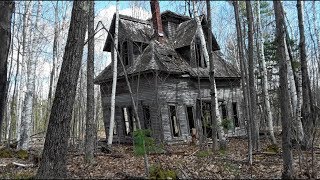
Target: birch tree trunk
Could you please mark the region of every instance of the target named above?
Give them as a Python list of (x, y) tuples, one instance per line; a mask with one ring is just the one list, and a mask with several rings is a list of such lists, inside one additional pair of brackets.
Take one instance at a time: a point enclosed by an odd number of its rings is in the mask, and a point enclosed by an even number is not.
[(1, 144), (2, 127), (2, 123), (3, 123), (5, 108), (6, 110), (7, 94), (8, 89), (7, 86), (7, 66), (9, 53), (11, 38), (11, 22), (12, 16), (14, 9), (14, 1), (3, 1), (1, 2), (0, 3), (0, 9), (1, 13), (0, 20), (0, 69), (0, 142)]
[[(208, 41), (209, 55), (210, 79), (210, 86), (211, 104), (212, 104), (211, 109), (212, 132), (212, 149), (213, 151), (217, 151), (218, 150), (217, 133), (217, 118), (218, 118), (216, 110), (216, 103), (217, 99), (216, 92), (216, 86), (214, 74), (214, 67), (212, 47), (212, 40), (211, 21), (211, 9), (210, 0), (206, 0), (207, 7), (207, 11), (208, 31)], [(226, 147), (222, 147), (220, 148), (224, 148)]]
[(94, 83), (93, 85), (94, 77), (94, 1), (89, 1), (89, 5), (88, 26), (88, 47), (87, 68), (87, 106), (86, 123), (85, 144), (85, 159), (87, 163), (91, 164), (94, 160), (94, 155), (93, 157), (94, 152), (95, 136), (96, 132), (94, 114)]
[(226, 144), (226, 140), (222, 126), (218, 126), (221, 124), (221, 119), (220, 115), (219, 110), (218, 100), (216, 95), (211, 94), (217, 92), (216, 87), (214, 77), (211, 76), (215, 74), (211, 74), (214, 73), (214, 67), (211, 67), (208, 50), (207, 49), (207, 45), (205, 39), (204, 33), (202, 28), (201, 21), (198, 15), (196, 8), (195, 2), (193, 0), (193, 4), (194, 16), (197, 23), (197, 29), (196, 33), (200, 40), (201, 47), (203, 54), (205, 60), (207, 65), (210, 70), (210, 87), (211, 99), (212, 97), (216, 103), (212, 104), (212, 108), (215, 108), (215, 114), (211, 114), (211, 116), (215, 116), (215, 118), (217, 121), (217, 128), (219, 139), (219, 143), (221, 148), (225, 148)]
[(251, 2), (250, 1), (246, 1), (246, 9), (248, 24), (248, 58), (249, 86), (250, 101), (251, 107), (250, 105), (251, 114), (250, 119), (251, 123), (252, 139), (253, 145), (253, 149), (258, 150), (259, 150), (259, 124), (258, 119), (256, 115), (257, 109), (256, 110), (257, 105), (256, 100), (256, 92), (254, 76), (254, 66), (255, 68), (253, 57), (253, 48), (254, 50), (253, 43), (253, 15), (252, 11)]
[(311, 92), (310, 81), (308, 71), (308, 67), (307, 63), (305, 38), (304, 27), (303, 5), (304, 4), (300, 1), (302, 0), (297, 0), (298, 21), (299, 25), (300, 43), (299, 42), (300, 58), (301, 67), (302, 81), (302, 96), (303, 100), (302, 107), (302, 122), (304, 126), (304, 130), (305, 134), (302, 145), (306, 148), (309, 148), (311, 145), (313, 130), (312, 130), (315, 124), (314, 120), (312, 117), (312, 105), (313, 105), (312, 101)]
[(248, 156), (249, 164), (252, 165), (252, 145), (251, 130), (251, 126), (249, 122), (250, 117), (249, 116), (250, 112), (248, 107), (250, 106), (248, 92), (247, 74), (247, 70), (244, 55), (243, 49), (244, 45), (243, 46), (242, 32), (239, 13), (238, 1), (234, 0), (233, 3), (235, 16), (237, 33), (237, 45), (239, 57), (241, 74), (241, 81), (243, 93), (244, 100), (244, 108), (243, 106), (244, 114), (244, 121), (248, 123)]
[(258, 60), (259, 58), (261, 62), (262, 72), (262, 91), (264, 99), (264, 106), (266, 114), (268, 128), (270, 137), (273, 144), (277, 144), (274, 134), (273, 121), (272, 117), (272, 113), (270, 103), (270, 99), (268, 90), (268, 86), (267, 73), (265, 58), (264, 53), (264, 39), (262, 31), (261, 19), (260, 14), (260, 0), (258, 0), (256, 6), (257, 4), (257, 27), (258, 47), (259, 50), (258, 55)]
[[(35, 68), (36, 59), (33, 52), (31, 52), (35, 43), (37, 36), (32, 37), (34, 38), (29, 38), (33, 40), (32, 41), (30, 45), (29, 43), (29, 53), (27, 65), (27, 89), (25, 95), (25, 99), (22, 111), (21, 128), (20, 140), (18, 144), (18, 149), (28, 150), (29, 149), (29, 145), (31, 133), (32, 118), (33, 104), (33, 98), (35, 86), (34, 87), (35, 81)], [(41, 1), (38, 1), (37, 15), (36, 17), (35, 24), (35, 28), (36, 30), (38, 26), (39, 16), (41, 8)]]
[(23, 19), (22, 46), (22, 52), (21, 65), (20, 80), (18, 97), (19, 103), (18, 101), (17, 116), (17, 141), (20, 141), (21, 135), (21, 127), (22, 111), (24, 95), (25, 94), (23, 90), (24, 89), (25, 79), (24, 74), (26, 57), (27, 59), (28, 55), (27, 57), (26, 47), (26, 43), (30, 40), (28, 39), (27, 38), (27, 34), (29, 34), (29, 18), (31, 14), (31, 1), (26, 1), (25, 4), (25, 11), (23, 15)]
[(114, 41), (112, 58), (113, 68), (113, 73), (112, 90), (111, 94), (110, 117), (110, 121), (108, 139), (107, 145), (111, 147), (113, 139), (113, 133), (115, 122), (115, 99), (116, 92), (117, 78), (117, 59), (118, 61), (117, 54), (118, 42), (119, 16), (119, 1), (116, 1), (116, 11), (115, 28)]
[(292, 149), (290, 140), (291, 136), (291, 125), (290, 121), (292, 116), (291, 116), (289, 104), (287, 102), (289, 98), (288, 86), (288, 82), (287, 71), (288, 71), (286, 57), (285, 38), (284, 19), (284, 15), (282, 11), (282, 5), (280, 1), (273, 0), (276, 23), (276, 41), (277, 45), (276, 56), (279, 61), (279, 72), (280, 80), (279, 78), (280, 91), (279, 98), (281, 113), (282, 135), (282, 146), (283, 168), (282, 179), (293, 179), (292, 155)]
[(69, 31), (61, 68), (51, 112), (44, 147), (40, 164), (36, 177), (40, 179), (57, 178), (65, 178), (67, 169), (66, 163), (67, 147), (70, 134), (70, 122), (72, 118), (72, 111), (76, 93), (77, 82), (82, 59), (84, 42), (86, 31), (88, 11), (89, 10), (88, 1), (74, 1), (73, 6)]

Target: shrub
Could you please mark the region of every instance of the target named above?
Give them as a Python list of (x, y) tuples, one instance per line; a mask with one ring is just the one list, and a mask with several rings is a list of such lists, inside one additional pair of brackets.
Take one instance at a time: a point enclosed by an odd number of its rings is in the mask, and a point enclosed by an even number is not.
[(164, 169), (160, 166), (159, 165), (155, 165), (150, 167), (150, 179), (177, 179), (177, 175), (175, 171), (173, 170)]
[(0, 148), (0, 158), (11, 158), (15, 155), (14, 154), (11, 149), (6, 148), (2, 148), (1, 150)]

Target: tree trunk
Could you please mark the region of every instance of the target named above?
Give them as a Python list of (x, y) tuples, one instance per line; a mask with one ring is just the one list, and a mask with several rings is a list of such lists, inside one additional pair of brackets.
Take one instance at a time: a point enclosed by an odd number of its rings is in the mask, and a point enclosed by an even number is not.
[(31, 14), (31, 1), (26, 1), (25, 4), (25, 8), (23, 16), (23, 23), (22, 42), (22, 53), (21, 66), (20, 79), (18, 99), (19, 101), (17, 107), (18, 107), (17, 110), (17, 141), (20, 141), (21, 133), (21, 122), (22, 116), (23, 98), (25, 93), (21, 90), (24, 88), (25, 78), (24, 76), (25, 64), (24, 64), (26, 60), (27, 56), (26, 48), (27, 38), (27, 34), (29, 34), (29, 18)]
[[(35, 86), (34, 87), (35, 81), (35, 69), (36, 57), (34, 57), (34, 53), (32, 51), (32, 46), (36, 44), (35, 43), (37, 37), (35, 36), (29, 39), (33, 41), (29, 45), (29, 53), (27, 65), (27, 89), (25, 95), (25, 99), (22, 111), (21, 128), (20, 140), (18, 144), (18, 149), (28, 150), (29, 146), (30, 139), (31, 133), (32, 120), (33, 102), (33, 98)], [(38, 1), (38, 6), (36, 20), (35, 25), (35, 29), (37, 29), (38, 25), (40, 12), (41, 8), (41, 1)]]
[(216, 110), (216, 103), (217, 99), (216, 92), (216, 86), (214, 74), (214, 67), (212, 47), (212, 40), (211, 21), (211, 9), (210, 0), (206, 0), (207, 7), (207, 11), (208, 31), (208, 42), (210, 69), (210, 86), (211, 104), (212, 104), (211, 108), (211, 112), (212, 130), (212, 149), (213, 151), (217, 151), (218, 150), (217, 133), (217, 118), (218, 118)]
[(1, 143), (2, 128), (2, 124), (6, 107), (7, 97), (7, 67), (9, 51), (10, 47), (11, 37), (11, 22), (12, 16), (14, 9), (14, 2), (12, 1), (3, 1), (1, 2), (0, 3), (0, 9), (1, 13), (0, 20), (0, 51), (0, 141)]
[(298, 20), (299, 24), (300, 44), (299, 42), (300, 58), (301, 67), (302, 81), (302, 113), (302, 121), (304, 128), (305, 135), (302, 143), (303, 147), (308, 148), (312, 145), (311, 144), (313, 130), (312, 130), (315, 124), (315, 123), (312, 117), (312, 105), (311, 92), (310, 81), (308, 72), (308, 68), (306, 56), (306, 46), (305, 42), (304, 23), (303, 8), (303, 4), (301, 0), (297, 0)]
[(282, 5), (280, 1), (273, 0), (276, 23), (276, 41), (277, 45), (276, 56), (279, 61), (279, 81), (280, 91), (279, 98), (281, 113), (282, 135), (282, 144), (283, 170), (282, 179), (293, 179), (292, 155), (292, 151), (290, 139), (291, 137), (291, 130), (290, 132), (291, 124), (291, 116), (289, 104), (286, 102), (289, 98), (288, 86), (287, 67), (285, 41), (284, 17), (282, 10)]
[(262, 72), (262, 91), (264, 99), (264, 106), (266, 114), (268, 128), (270, 137), (273, 144), (277, 144), (274, 134), (273, 121), (271, 108), (270, 103), (270, 99), (268, 90), (268, 86), (267, 73), (265, 58), (264, 53), (264, 37), (263, 37), (261, 21), (260, 14), (260, 0), (258, 0), (256, 6), (257, 4), (257, 26), (258, 46), (258, 50), (259, 48), (258, 56), (258, 60), (259, 58), (261, 62)]
[(65, 178), (67, 169), (66, 162), (67, 148), (70, 132), (70, 122), (72, 118), (72, 111), (76, 93), (76, 89), (83, 52), (84, 41), (86, 32), (88, 8), (88, 1), (74, 1), (73, 6), (69, 31), (61, 68), (51, 112), (44, 147), (40, 164), (36, 177), (41, 179), (54, 178)]
[(244, 108), (243, 106), (244, 114), (244, 121), (248, 123), (248, 152), (249, 164), (252, 165), (252, 147), (251, 130), (251, 126), (249, 122), (250, 116), (249, 118), (250, 113), (248, 108), (250, 105), (248, 89), (247, 76), (247, 70), (244, 55), (243, 48), (244, 46), (242, 36), (242, 32), (239, 13), (238, 1), (234, 0), (233, 3), (235, 15), (237, 34), (237, 39), (238, 43), (237, 44), (239, 57), (241, 74), (241, 81), (243, 93), (244, 100)]
[(47, 127), (47, 123), (49, 118), (50, 110), (52, 102), (52, 97), (54, 86), (55, 73), (56, 65), (58, 54), (57, 52), (58, 44), (59, 29), (58, 24), (59, 21), (58, 16), (58, 2), (60, 1), (56, 1), (55, 12), (55, 22), (54, 31), (53, 48), (53, 52), (52, 65), (52, 69), (50, 73), (49, 89), (48, 98), (48, 105), (45, 120), (45, 127)]
[[(201, 47), (203, 55), (207, 65), (210, 70), (212, 70), (215, 68), (210, 66), (210, 60), (206, 42), (205, 39), (204, 33), (202, 28), (201, 21), (196, 10), (195, 2), (193, 1), (194, 12), (194, 16), (197, 23), (197, 32), (196, 30), (197, 35), (200, 39)], [(216, 109), (214, 111), (217, 113), (211, 114), (211, 116), (215, 116), (216, 121), (217, 119), (217, 124), (221, 124), (221, 119), (218, 107), (219, 107), (217, 98), (216, 96), (211, 93), (216, 93), (215, 82), (214, 77), (211, 76), (214, 75), (214, 71), (210, 71), (210, 88), (211, 98), (214, 99), (215, 103), (211, 105), (211, 107)], [(219, 138), (219, 143), (221, 148), (225, 148), (226, 144), (226, 141), (223, 129), (222, 130), (222, 126), (217, 126), (217, 130)], [(210, 31), (209, 35), (211, 33)]]
[(92, 163), (94, 159), (93, 155), (94, 151), (95, 137), (96, 132), (95, 131), (94, 107), (94, 83), (93, 85), (94, 77), (94, 1), (89, 1), (89, 5), (88, 28), (88, 48), (87, 69), (87, 106), (86, 123), (85, 144), (85, 158), (86, 162), (90, 164)]
[(108, 146), (110, 146), (112, 145), (113, 137), (113, 133), (115, 122), (115, 99), (116, 92), (117, 78), (117, 60), (118, 62), (117, 54), (118, 42), (119, 16), (119, 1), (117, 1), (116, 4), (116, 10), (115, 29), (114, 39), (113, 50), (112, 58), (113, 72), (112, 91), (111, 96), (110, 117), (110, 121), (108, 139)]
[(249, 79), (249, 86), (250, 102), (251, 106), (250, 111), (251, 109), (251, 114), (250, 118), (252, 127), (251, 131), (252, 135), (253, 149), (258, 150), (259, 150), (259, 123), (256, 114), (257, 110), (256, 109), (257, 105), (256, 100), (256, 91), (254, 77), (254, 68), (255, 66), (253, 58), (253, 48), (254, 50), (253, 43), (253, 15), (252, 11), (251, 2), (250, 1), (246, 1), (246, 9), (248, 24), (248, 61), (249, 67), (248, 65)]

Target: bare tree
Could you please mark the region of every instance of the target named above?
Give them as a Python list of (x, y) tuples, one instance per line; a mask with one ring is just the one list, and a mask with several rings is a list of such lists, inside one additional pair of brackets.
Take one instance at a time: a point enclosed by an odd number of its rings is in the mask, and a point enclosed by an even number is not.
[(247, 129), (248, 129), (248, 156), (249, 164), (252, 165), (252, 146), (251, 127), (251, 123), (249, 122), (250, 118), (250, 110), (249, 112), (250, 106), (250, 97), (248, 91), (249, 91), (247, 76), (248, 78), (247, 71), (247, 66), (245, 62), (244, 51), (243, 53), (244, 47), (242, 32), (239, 11), (239, 7), (238, 2), (239, 1), (235, 0), (233, 2), (235, 17), (236, 20), (237, 38), (238, 43), (237, 44), (239, 57), (241, 74), (241, 81), (243, 93), (244, 101), (243, 109), (244, 111), (244, 120), (248, 125)]
[[(35, 37), (29, 39), (32, 39), (31, 44), (30, 43), (28, 47), (29, 49), (29, 53), (27, 65), (27, 90), (26, 90), (24, 103), (22, 111), (21, 128), (20, 140), (18, 145), (18, 149), (28, 150), (29, 146), (30, 138), (31, 134), (32, 116), (33, 106), (33, 102), (35, 83), (35, 69), (36, 57), (34, 57), (34, 54), (31, 49), (35, 42), (38, 37), (34, 36)], [(38, 1), (37, 16), (36, 15), (35, 25), (35, 29), (37, 29), (39, 21), (39, 17), (41, 8), (41, 1)]]
[(246, 7), (248, 26), (248, 65), (249, 85), (250, 105), (251, 103), (250, 109), (251, 113), (250, 118), (251, 124), (253, 148), (256, 150), (260, 149), (259, 148), (259, 123), (256, 114), (257, 110), (256, 109), (257, 105), (256, 100), (256, 92), (254, 76), (254, 67), (255, 67), (253, 58), (254, 60), (253, 48), (254, 50), (253, 43), (254, 39), (253, 38), (253, 15), (252, 11), (251, 2), (250, 1), (246, 1)]
[(87, 163), (92, 163), (94, 159), (93, 158), (94, 148), (96, 129), (95, 121), (94, 116), (94, 83), (93, 85), (94, 77), (94, 1), (89, 1), (89, 5), (88, 26), (88, 47), (87, 68), (87, 106), (86, 123), (85, 144), (85, 159)]
[(264, 52), (264, 38), (262, 33), (262, 29), (260, 13), (260, 0), (258, 0), (256, 6), (257, 4), (257, 28), (258, 48), (259, 50), (258, 55), (258, 59), (260, 59), (262, 68), (262, 91), (264, 99), (264, 106), (267, 118), (267, 120), (268, 128), (271, 140), (273, 144), (277, 144), (274, 134), (273, 121), (272, 113), (270, 104), (270, 100), (269, 96), (268, 87), (267, 72), (265, 59)]
[[(213, 91), (209, 91), (211, 92), (211, 96), (213, 95), (212, 93), (216, 92), (214, 77), (211, 76), (213, 75), (212, 72), (214, 71), (214, 67), (210, 67), (210, 62), (209, 55), (207, 47), (207, 42), (206, 44), (204, 33), (202, 27), (200, 18), (198, 15), (197, 9), (194, 0), (193, 3), (193, 11), (195, 19), (197, 23), (197, 29), (196, 33), (200, 40), (201, 47), (205, 61), (208, 66), (209, 69), (213, 71), (210, 72), (211, 77), (210, 78), (211, 84), (211, 88), (213, 88)], [(212, 104), (213, 107), (211, 108), (215, 107), (215, 110), (213, 110), (217, 113), (211, 114), (212, 117), (214, 114), (216, 121), (217, 119), (217, 124), (221, 124), (221, 118), (219, 113), (218, 104), (218, 100), (216, 96), (214, 94), (214, 96), (210, 98), (213, 98), (215, 102), (215, 105)], [(222, 127), (223, 126), (216, 127), (218, 128), (217, 130), (219, 138), (220, 146), (220, 147), (224, 148), (226, 145), (226, 141)]]
[(117, 56), (118, 40), (119, 19), (119, 1), (117, 1), (116, 4), (116, 10), (115, 29), (114, 40), (112, 58), (113, 72), (112, 91), (111, 95), (110, 116), (110, 120), (108, 140), (108, 146), (110, 146), (112, 145), (113, 137), (113, 133), (115, 122), (114, 123), (115, 119), (114, 117), (115, 115), (115, 97), (116, 93), (117, 77), (117, 63), (118, 59)]
[(289, 104), (286, 102), (289, 98), (288, 86), (287, 67), (285, 41), (284, 17), (282, 10), (282, 5), (280, 1), (273, 0), (276, 23), (276, 39), (277, 47), (276, 56), (279, 60), (279, 72), (280, 80), (279, 78), (280, 90), (279, 98), (281, 113), (282, 135), (282, 147), (283, 167), (283, 171), (282, 178), (287, 179), (292, 179), (293, 175), (292, 158), (292, 149), (290, 140), (291, 136), (291, 130), (290, 132), (291, 124), (291, 116)]
[(66, 169), (67, 171), (66, 162), (67, 148), (70, 132), (70, 122), (72, 118), (72, 110), (75, 98), (77, 82), (81, 65), (81, 58), (82, 60), (84, 42), (86, 31), (88, 12), (89, 8), (88, 5), (88, 1), (74, 1), (73, 6), (69, 31), (61, 68), (61, 70), (58, 81), (49, 121), (41, 162), (37, 173), (36, 178), (44, 179), (51, 178), (62, 178), (66, 177)]
[(1, 143), (2, 125), (2, 124), (4, 116), (4, 112), (6, 108), (7, 96), (7, 90), (8, 92), (7, 83), (7, 67), (11, 38), (11, 22), (12, 16), (14, 9), (14, 2), (12, 1), (1, 1), (0, 4), (0, 9), (1, 13), (0, 20), (0, 43), (1, 41), (0, 50), (0, 141)]
[(302, 0), (297, 0), (298, 19), (299, 27), (300, 41), (299, 45), (300, 55), (301, 70), (302, 76), (302, 108), (302, 122), (304, 126), (304, 130), (305, 134), (303, 141), (303, 147), (308, 148), (306, 147), (310, 147), (312, 138), (312, 129), (315, 123), (312, 117), (312, 105), (313, 105), (312, 101), (311, 92), (310, 81), (308, 71), (306, 52), (305, 36), (304, 29), (303, 3), (300, 1)]
[(217, 122), (217, 118), (220, 118), (217, 116), (216, 107), (217, 96), (216, 93), (216, 86), (214, 74), (214, 64), (213, 59), (212, 44), (212, 40), (211, 21), (211, 9), (210, 0), (206, 0), (207, 7), (207, 11), (208, 31), (208, 43), (209, 55), (209, 59), (210, 75), (209, 73), (210, 79), (210, 85), (211, 105), (211, 111), (212, 131), (212, 150), (214, 151), (218, 150), (217, 133), (217, 127), (218, 123)]

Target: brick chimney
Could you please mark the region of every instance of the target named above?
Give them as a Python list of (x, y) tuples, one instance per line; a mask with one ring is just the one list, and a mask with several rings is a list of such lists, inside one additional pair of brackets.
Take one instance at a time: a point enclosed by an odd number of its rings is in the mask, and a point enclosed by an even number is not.
[(158, 0), (150, 0), (151, 10), (152, 14), (152, 18), (154, 31), (153, 37), (155, 37), (158, 41), (162, 43), (163, 41), (164, 35), (162, 25), (161, 17), (160, 13), (160, 9)]

